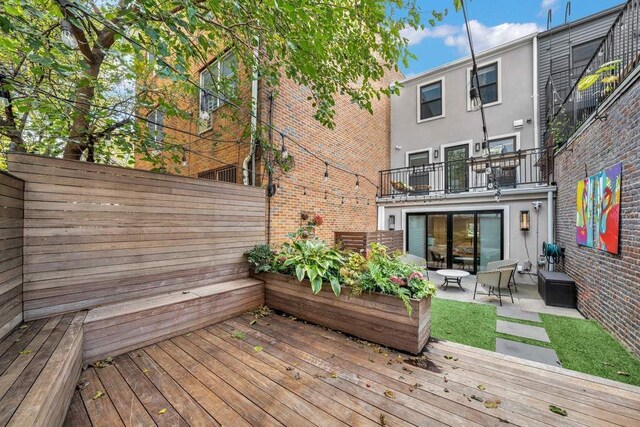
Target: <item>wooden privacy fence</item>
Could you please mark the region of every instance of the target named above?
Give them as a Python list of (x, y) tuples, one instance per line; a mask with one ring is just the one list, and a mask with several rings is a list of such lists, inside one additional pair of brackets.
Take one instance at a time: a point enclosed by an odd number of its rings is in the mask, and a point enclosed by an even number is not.
[(353, 250), (357, 252), (365, 252), (371, 243), (377, 243), (382, 244), (388, 247), (390, 251), (403, 250), (403, 233), (400, 229), (396, 231), (384, 231), (362, 232), (335, 232), (334, 239), (337, 244), (341, 244), (344, 248)]
[(4, 173), (0, 172), (0, 339), (22, 321), (22, 249), (23, 239), (22, 235), (23, 221), (23, 193), (24, 185), (23, 181)]
[(9, 154), (9, 171), (25, 181), (24, 202), (24, 319), (31, 319), (179, 290), (248, 276), (248, 266), (243, 256), (244, 251), (265, 240), (265, 201), (263, 189), (220, 182), (160, 174), (124, 168), (20, 154)]

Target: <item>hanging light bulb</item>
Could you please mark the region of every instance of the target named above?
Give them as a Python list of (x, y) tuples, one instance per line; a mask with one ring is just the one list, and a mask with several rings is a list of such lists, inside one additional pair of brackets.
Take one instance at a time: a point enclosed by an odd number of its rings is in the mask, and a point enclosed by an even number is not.
[(344, 196), (342, 196), (341, 203), (343, 206), (344, 204)]
[(325, 162), (325, 168), (324, 179), (323, 177), (324, 182), (327, 182), (329, 177), (328, 170), (328, 163)]
[(306, 187), (303, 187), (304, 191), (303, 189), (303, 195), (306, 196), (307, 194)]
[(480, 93), (477, 87), (474, 86), (470, 88), (469, 94), (471, 102), (471, 108), (473, 111), (477, 111), (480, 107), (482, 103), (480, 95)]
[(282, 190), (282, 186), (279, 177), (277, 180), (277, 189), (281, 191)]
[(325, 191), (324, 199), (327, 200), (327, 191)]
[(205, 110), (201, 110), (199, 114), (199, 117), (201, 121), (207, 122), (210, 120), (210, 116), (211, 117), (209, 112)]
[(359, 190), (360, 184), (359, 177), (360, 176), (356, 174), (356, 182), (355, 186), (356, 190)]
[(286, 160), (288, 158), (289, 154), (286, 148), (285, 143), (285, 137), (284, 133), (281, 133), (281, 141), (282, 139), (281, 148), (281, 156), (283, 160)]
[(64, 44), (70, 49), (78, 49), (78, 42), (76, 38), (72, 32), (72, 27), (69, 21), (63, 19), (60, 24), (61, 26), (61, 39)]
[(182, 159), (182, 166), (185, 167), (186, 167), (188, 163), (187, 161), (186, 150), (187, 149), (183, 148)]

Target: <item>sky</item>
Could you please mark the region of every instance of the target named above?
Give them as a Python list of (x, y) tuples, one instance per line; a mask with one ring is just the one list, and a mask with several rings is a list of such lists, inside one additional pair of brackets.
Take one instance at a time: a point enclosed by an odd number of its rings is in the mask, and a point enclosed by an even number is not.
[[(479, 52), (537, 31), (547, 30), (547, 10), (552, 9), (552, 28), (565, 23), (565, 10), (567, 0), (466, 0), (468, 15), (475, 51)], [(412, 29), (405, 30), (403, 35), (409, 39), (410, 49), (417, 59), (411, 61), (408, 69), (402, 70), (407, 77), (469, 55), (469, 49), (462, 11), (453, 12), (453, 0), (418, 0), (426, 29), (417, 31)], [(622, 3), (625, 0), (572, 0), (570, 22)], [(447, 7), (449, 14), (433, 28), (428, 22), (432, 10), (443, 11)]]

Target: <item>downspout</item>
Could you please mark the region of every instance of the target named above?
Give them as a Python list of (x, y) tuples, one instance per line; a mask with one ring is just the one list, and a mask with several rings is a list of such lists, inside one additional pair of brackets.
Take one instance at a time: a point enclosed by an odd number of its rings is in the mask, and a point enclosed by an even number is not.
[(253, 67), (251, 93), (251, 100), (252, 104), (251, 109), (252, 114), (251, 121), (251, 147), (248, 155), (243, 162), (243, 185), (255, 185), (256, 181), (255, 162), (255, 158), (256, 146), (258, 141), (257, 134), (258, 106), (258, 68), (257, 64), (258, 58), (258, 46), (259, 42), (256, 37), (256, 46), (254, 49), (255, 66)]
[(534, 137), (534, 147), (537, 148), (541, 145), (539, 140), (540, 136), (539, 119), (539, 111), (538, 84), (538, 37), (536, 34), (533, 39), (533, 86), (532, 90), (533, 106)]
[[(553, 230), (554, 224), (554, 212), (555, 212), (553, 204), (554, 204), (553, 197), (553, 192), (548, 190), (547, 195), (547, 242), (554, 243), (554, 234)], [(549, 264), (548, 267), (549, 271), (554, 271), (553, 264)]]

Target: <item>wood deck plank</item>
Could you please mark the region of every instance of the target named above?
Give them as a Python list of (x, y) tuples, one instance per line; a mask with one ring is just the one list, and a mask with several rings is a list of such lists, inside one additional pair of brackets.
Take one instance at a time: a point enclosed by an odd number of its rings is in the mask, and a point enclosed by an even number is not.
[(168, 340), (158, 344), (162, 349), (176, 360), (179, 360), (181, 365), (212, 391), (218, 394), (231, 407), (253, 425), (270, 426), (282, 425), (259, 407), (224, 381), (224, 380), (208, 369), (195, 358), (177, 345), (172, 341)]
[(202, 384), (197, 377), (193, 376), (188, 370), (183, 367), (179, 361), (175, 360), (160, 347), (156, 345), (144, 347), (144, 351), (159, 365), (177, 382), (213, 417), (222, 425), (245, 426), (251, 425), (245, 420), (232, 408), (212, 391)]
[(64, 422), (63, 427), (90, 427), (92, 424), (79, 391), (76, 390), (73, 397)]
[(118, 371), (114, 365), (109, 365), (102, 368), (98, 368), (94, 369), (103, 385), (107, 394), (110, 398), (125, 426), (151, 426), (156, 424)]
[[(184, 427), (188, 425), (187, 423), (167, 400), (146, 375), (137, 366), (127, 354), (115, 357), (113, 362), (119, 373), (123, 378), (143, 405), (154, 421), (160, 427), (165, 427), (173, 426)], [(160, 412), (166, 410), (161, 414)]]
[(216, 358), (209, 354), (209, 350), (212, 346), (205, 340), (192, 333), (190, 336), (176, 337), (172, 341), (185, 351), (194, 357), (210, 370), (215, 373), (224, 377), (226, 382), (277, 420), (285, 425), (302, 425), (309, 424), (302, 416), (288, 408), (275, 398), (269, 394), (265, 393), (262, 389), (255, 384), (239, 374), (240, 373), (228, 368)]
[(189, 425), (203, 425), (220, 426), (220, 424), (204, 409), (175, 381), (143, 350), (136, 351), (135, 356), (129, 353), (129, 356), (133, 361), (154, 384), (156, 387), (180, 414)]
[(13, 343), (6, 338), (4, 340), (9, 344), (8, 346), (0, 358), (0, 375), (3, 374), (6, 369), (20, 353), (22, 350), (26, 349), (30, 342), (44, 325), (46, 321), (40, 321), (38, 322), (33, 322), (26, 330), (19, 339), (19, 341), (14, 340)]
[[(125, 426), (110, 397), (106, 392), (105, 388), (95, 371), (95, 368), (90, 367), (84, 371), (81, 377), (81, 383), (87, 384), (81, 388), (80, 393), (83, 402), (92, 423), (93, 427), (110, 427)], [(97, 395), (103, 393), (98, 397)]]

